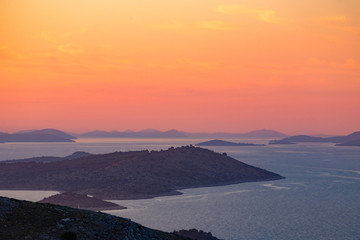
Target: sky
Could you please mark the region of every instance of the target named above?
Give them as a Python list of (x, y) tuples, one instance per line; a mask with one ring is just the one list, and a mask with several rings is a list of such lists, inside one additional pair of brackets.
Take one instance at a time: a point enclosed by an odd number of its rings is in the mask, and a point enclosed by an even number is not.
[(176, 129), (195, 132), (245, 132), (257, 129), (272, 129), (288, 133), (301, 130), (333, 134), (348, 134), (360, 129), (360, 0), (304, 0), (300, 1), (278, 0), (196, 0), (75, 0), (0, 0), (0, 131), (11, 132), (26, 129), (56, 128), (61, 130), (80, 133), (92, 130), (137, 130), (152, 128), (163, 130)]

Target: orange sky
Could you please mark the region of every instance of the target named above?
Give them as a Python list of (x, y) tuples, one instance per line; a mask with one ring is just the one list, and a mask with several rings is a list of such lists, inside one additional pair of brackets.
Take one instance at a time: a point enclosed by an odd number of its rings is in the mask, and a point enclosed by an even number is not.
[(72, 132), (83, 132), (96, 129), (115, 130), (154, 128), (165, 130), (174, 128), (187, 131), (213, 131), (242, 132), (265, 128), (291, 133), (302, 128), (323, 133), (346, 134), (360, 129), (360, 2), (356, 0), (305, 0), (299, 1), (277, 0), (230, 1), (226, 0), (135, 0), (0, 0), (0, 131), (12, 132), (23, 129), (54, 128)]

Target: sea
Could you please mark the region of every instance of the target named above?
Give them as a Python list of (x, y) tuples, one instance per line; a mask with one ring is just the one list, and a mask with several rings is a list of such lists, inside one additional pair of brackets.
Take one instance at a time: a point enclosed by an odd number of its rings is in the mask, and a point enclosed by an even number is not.
[[(293, 145), (277, 145), (226, 147), (207, 147), (212, 150), (221, 153), (225, 152), (230, 156), (245, 163), (272, 171), (286, 177), (280, 180), (237, 184), (213, 187), (187, 189), (181, 190), (182, 195), (140, 200), (123, 200), (109, 199), (128, 208), (124, 210), (105, 211), (107, 213), (127, 218), (148, 227), (168, 231), (194, 228), (208, 232), (221, 239), (228, 240), (267, 240), (272, 239), (281, 240), (330, 239), (349, 240), (360, 240), (360, 147), (340, 147), (330, 143), (300, 143)], [(0, 161), (41, 156), (64, 156), (69, 155), (76, 151), (84, 151), (92, 153), (107, 153), (116, 151), (149, 150), (157, 150), (193, 144), (210, 139), (101, 139), (79, 138), (76, 143), (0, 143)], [(2, 190), (0, 195), (33, 201), (37, 201), (56, 192), (38, 191), (10, 191)], [(236, 142), (267, 143), (269, 139), (229, 139)]]

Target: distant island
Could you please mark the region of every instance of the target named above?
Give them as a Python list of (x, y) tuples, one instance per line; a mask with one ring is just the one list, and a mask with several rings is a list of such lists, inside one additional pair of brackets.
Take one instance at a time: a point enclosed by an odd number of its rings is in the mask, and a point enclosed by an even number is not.
[(335, 146), (360, 146), (360, 139), (356, 139), (358, 140), (346, 141), (345, 141), (341, 143), (336, 144)]
[(90, 195), (103, 199), (139, 199), (181, 194), (178, 190), (189, 188), (225, 185), (246, 182), (277, 180), (284, 178), (275, 173), (243, 163), (224, 154), (217, 153), (210, 150), (191, 146), (186, 146), (160, 151), (148, 151), (118, 152), (86, 156), (69, 160), (56, 161), (47, 163), (29, 162), (0, 163), (0, 189), (13, 190), (53, 190), (63, 192), (68, 191)]
[(198, 143), (195, 145), (200, 146), (265, 146), (265, 144), (261, 144), (243, 143), (237, 143), (221, 140), (219, 140), (215, 139), (217, 140), (212, 140), (204, 142)]
[(43, 199), (38, 202), (43, 203), (49, 203), (54, 204), (76, 208), (88, 210), (98, 211), (109, 210), (117, 210), (126, 209), (126, 207), (121, 206), (111, 202), (104, 201), (95, 197), (91, 197), (85, 194), (81, 194), (70, 192), (63, 192)]
[(2, 132), (0, 135), (0, 142), (4, 143), (9, 142), (74, 142), (75, 137), (64, 132), (54, 129), (44, 129), (40, 130), (26, 130), (11, 134)]
[(336, 146), (360, 146), (360, 131), (358, 131), (345, 136), (325, 137), (317, 137), (306, 135), (300, 135), (288, 137), (284, 138), (280, 140), (272, 140), (268, 143), (271, 144), (288, 144), (304, 142), (335, 143), (337, 143)]

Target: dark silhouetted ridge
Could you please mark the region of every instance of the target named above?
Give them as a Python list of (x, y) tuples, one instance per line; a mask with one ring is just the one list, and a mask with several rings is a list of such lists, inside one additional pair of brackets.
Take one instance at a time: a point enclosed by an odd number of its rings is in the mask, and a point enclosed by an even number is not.
[(0, 236), (1, 240), (38, 239), (48, 240), (75, 239), (82, 240), (93, 239), (104, 240), (125, 239), (148, 240), (152, 239), (165, 240), (175, 240), (188, 239), (177, 235), (156, 230), (145, 227), (128, 219), (118, 217), (103, 213), (77, 209), (44, 203), (36, 203), (0, 197)]

